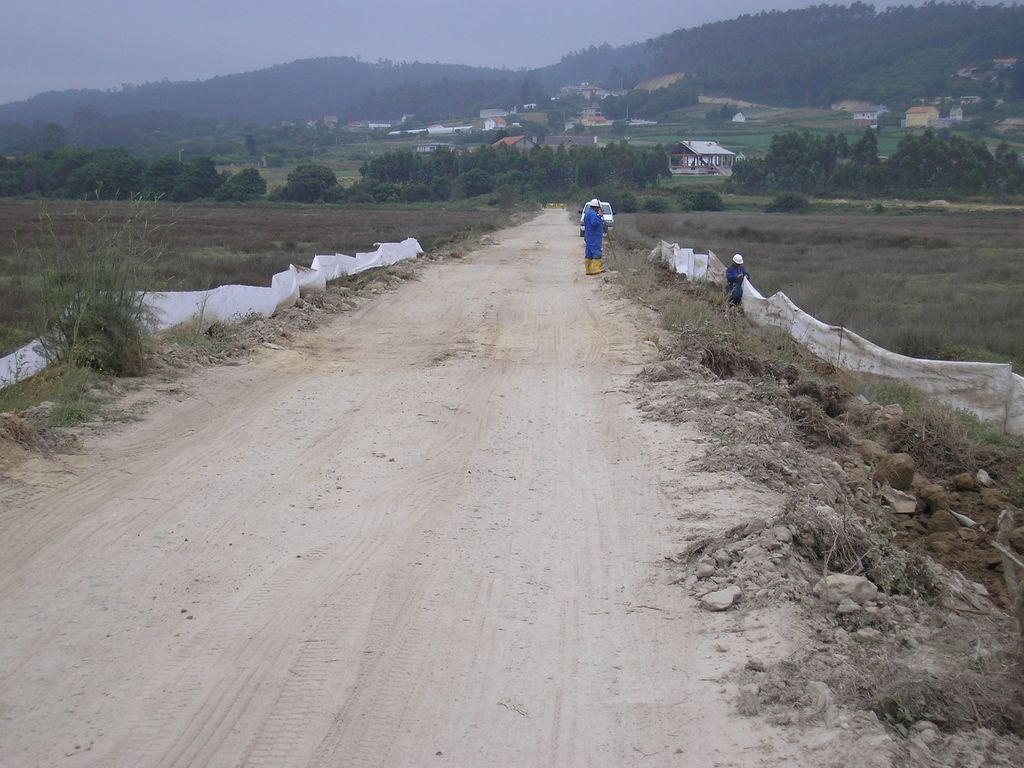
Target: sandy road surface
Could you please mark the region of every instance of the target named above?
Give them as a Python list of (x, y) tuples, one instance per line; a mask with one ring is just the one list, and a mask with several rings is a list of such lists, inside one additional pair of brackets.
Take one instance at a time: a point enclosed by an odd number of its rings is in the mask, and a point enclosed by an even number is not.
[(247, 364), (210, 369), (184, 381), (185, 392), (154, 407), (145, 419), (97, 438), (79, 455), (23, 463), (0, 488), (0, 766), (686, 766), (795, 764), (778, 735), (733, 714), (719, 675), (738, 660), (721, 647), (726, 615), (700, 613), (661, 565), (692, 513), (727, 517), (758, 510), (766, 501), (753, 491), (723, 490), (724, 478), (686, 471), (701, 442), (689, 429), (642, 420), (626, 387), (653, 350), (643, 342), (645, 320), (600, 279), (583, 276), (576, 229), (561, 212), (503, 232), (467, 259), (427, 268), (420, 279)]

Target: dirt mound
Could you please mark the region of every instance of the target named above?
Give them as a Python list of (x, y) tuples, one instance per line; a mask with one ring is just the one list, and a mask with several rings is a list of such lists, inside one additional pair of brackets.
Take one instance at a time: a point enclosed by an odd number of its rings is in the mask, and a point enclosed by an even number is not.
[[(980, 446), (953, 424), (906, 414), (901, 407), (871, 404), (853, 395), (850, 382), (809, 357), (786, 362), (750, 350), (757, 345), (722, 335), (682, 334), (665, 352), (665, 359), (643, 370), (639, 407), (653, 419), (692, 423), (712, 439), (698, 469), (724, 469), (784, 495), (784, 513), (772, 519), (754, 518), (732, 529), (692, 537), (685, 550), (668, 558), (682, 568), (678, 580), (696, 600), (740, 611), (780, 610), (781, 605), (797, 606), (796, 619), (813, 641), (777, 663), (754, 660), (735, 678), (740, 712), (765, 715), (777, 723), (819, 723), (854, 730), (880, 720), (901, 736), (899, 753), (921, 765), (942, 765), (948, 755), (986, 755), (990, 765), (1020, 765), (1024, 720), (1024, 684), (1014, 652), (1014, 627), (1006, 614), (1001, 559), (990, 544), (1000, 508), (1015, 508), (1007, 488), (1016, 468), (997, 450)], [(814, 593), (817, 583), (828, 573), (853, 575), (877, 586), (877, 597), (865, 603), (830, 604)], [(905, 493), (876, 482), (878, 465), (893, 454), (907, 454), (913, 477)], [(963, 524), (953, 511), (974, 521), (978, 528)], [(1024, 543), (1024, 529), (1014, 541)]]
[(19, 462), (24, 458), (28, 451), (36, 447), (39, 442), (38, 432), (32, 424), (19, 416), (9, 413), (0, 413), (0, 470)]

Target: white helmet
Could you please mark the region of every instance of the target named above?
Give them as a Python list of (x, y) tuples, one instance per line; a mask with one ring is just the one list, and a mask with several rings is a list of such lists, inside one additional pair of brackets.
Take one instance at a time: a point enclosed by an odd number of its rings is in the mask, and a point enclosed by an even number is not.
[(588, 207), (594, 207), (601, 208), (601, 203), (599, 199), (595, 198), (588, 203)]
[(744, 260), (741, 254), (735, 254), (732, 260), (734, 264), (739, 265), (743, 265)]

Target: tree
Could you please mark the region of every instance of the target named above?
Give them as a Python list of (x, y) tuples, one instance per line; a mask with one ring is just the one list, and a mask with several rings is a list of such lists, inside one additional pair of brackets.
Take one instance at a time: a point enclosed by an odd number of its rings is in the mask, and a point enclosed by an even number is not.
[(477, 168), (467, 172), (460, 177), (461, 184), (466, 197), (472, 197), (489, 193), (493, 188), (493, 177), (483, 169)]
[(213, 159), (205, 156), (189, 158), (182, 172), (178, 177), (171, 194), (171, 200), (185, 202), (201, 198), (213, 196), (224, 180), (218, 173)]
[(172, 194), (178, 179), (185, 170), (185, 164), (172, 157), (165, 157), (157, 160), (150, 164), (143, 175), (143, 192), (147, 197), (171, 199)]
[(127, 198), (141, 189), (145, 163), (122, 149), (111, 149), (94, 151), (90, 160), (69, 175), (67, 182), (67, 193), (73, 197), (94, 196), (105, 199)]
[(217, 191), (216, 196), (218, 200), (233, 201), (246, 201), (266, 194), (267, 188), (266, 181), (256, 168), (246, 168), (239, 172), (229, 177)]
[(328, 192), (337, 186), (337, 178), (334, 172), (326, 166), (315, 164), (303, 164), (298, 166), (288, 175), (284, 195), (286, 199), (298, 202), (312, 203), (326, 199)]
[(41, 143), (42, 150), (55, 150), (64, 148), (65, 144), (65, 131), (63, 127), (57, 124), (50, 122), (44, 128)]

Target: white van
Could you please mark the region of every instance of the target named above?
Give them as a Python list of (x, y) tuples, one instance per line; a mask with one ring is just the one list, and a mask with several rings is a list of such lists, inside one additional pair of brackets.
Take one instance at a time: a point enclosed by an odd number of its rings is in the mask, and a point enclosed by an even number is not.
[[(605, 225), (604, 228), (605, 233), (614, 226), (614, 217), (612, 207), (607, 201), (601, 201), (602, 213)], [(583, 221), (587, 208), (586, 203), (580, 213), (580, 236), (583, 237), (585, 233)]]

